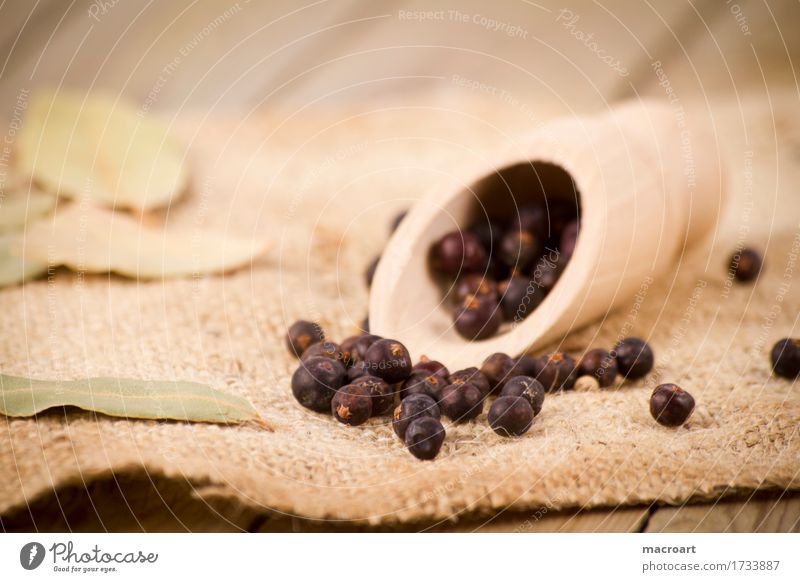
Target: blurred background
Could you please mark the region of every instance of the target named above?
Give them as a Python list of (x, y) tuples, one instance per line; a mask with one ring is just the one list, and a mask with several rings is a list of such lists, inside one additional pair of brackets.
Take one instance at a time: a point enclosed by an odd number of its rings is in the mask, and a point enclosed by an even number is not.
[(744, 92), (765, 96), (772, 85), (797, 85), (797, 73), (792, 64), (800, 49), (800, 38), (794, 33), (800, 21), (800, 5), (797, 1), (717, 0), (634, 2), (619, 0), (457, 2), (321, 0), (316, 2), (206, 0), (178, 2), (100, 0), (67, 2), (40, 0), (4, 2), (0, 8), (2, 55), (2, 103), (13, 104), (19, 91), (43, 85), (104, 88), (123, 94), (148, 109), (173, 111), (188, 108), (239, 109), (289, 107), (312, 104), (319, 107), (375, 101), (404, 102), (423, 93), (427, 97), (474, 93), (500, 100), (514, 99), (558, 109), (592, 110), (624, 97), (662, 94), (653, 63), (661, 61), (678, 96), (708, 99)]

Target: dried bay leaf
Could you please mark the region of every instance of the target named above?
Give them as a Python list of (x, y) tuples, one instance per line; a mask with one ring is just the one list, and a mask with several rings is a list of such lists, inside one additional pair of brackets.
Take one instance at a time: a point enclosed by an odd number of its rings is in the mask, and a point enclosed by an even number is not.
[(223, 272), (246, 266), (266, 251), (267, 245), (265, 241), (254, 241), (205, 232), (183, 232), (153, 228), (145, 225), (138, 218), (85, 204), (74, 204), (57, 211), (52, 219), (39, 220), (29, 226), (25, 237), (19, 250), (25, 258), (32, 261), (67, 266), (77, 271), (100, 273), (109, 271), (136, 278), (164, 278)]
[(35, 219), (49, 214), (56, 207), (57, 197), (51, 194), (34, 190), (28, 192), (16, 191), (5, 194), (0, 199), (0, 233), (20, 230), (28, 223)]
[(29, 417), (53, 407), (72, 406), (110, 416), (141, 419), (165, 419), (191, 422), (234, 423), (254, 422), (267, 429), (271, 430), (249, 401), (242, 397), (217, 390), (200, 383), (176, 381), (159, 381), (113, 378), (90, 378), (67, 381), (37, 380), (0, 374), (0, 413), (10, 417)]
[(23, 259), (16, 250), (24, 233), (25, 225), (52, 212), (56, 205), (58, 199), (50, 194), (31, 189), (19, 175), (13, 172), (3, 181), (3, 190), (0, 194), (0, 287), (14, 285), (38, 277), (47, 271), (47, 263)]
[(123, 101), (97, 94), (82, 95), (65, 91), (54, 93), (40, 92), (31, 99), (17, 142), (16, 159), (22, 171), (28, 173), (48, 191), (72, 198), (88, 195), (91, 199), (104, 205), (143, 210), (166, 206), (186, 189), (188, 177), (184, 164), (185, 151), (163, 125), (143, 115)]
[(16, 234), (0, 234), (0, 287), (13, 285), (39, 277), (46, 272), (48, 267), (46, 262), (41, 262), (25, 259), (12, 253), (12, 249), (20, 244), (20, 235)]

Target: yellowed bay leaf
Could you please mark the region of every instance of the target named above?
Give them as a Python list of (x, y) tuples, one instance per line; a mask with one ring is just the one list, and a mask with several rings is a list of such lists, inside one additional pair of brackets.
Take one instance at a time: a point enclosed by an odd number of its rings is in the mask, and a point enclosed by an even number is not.
[(0, 199), (0, 233), (21, 230), (27, 223), (50, 213), (55, 207), (57, 199), (54, 195), (36, 190), (26, 191), (16, 191), (5, 193)]
[(49, 408), (71, 406), (116, 417), (143, 419), (167, 419), (191, 422), (234, 423), (254, 422), (265, 428), (269, 428), (250, 402), (245, 398), (217, 390), (201, 383), (178, 381), (159, 381), (113, 378), (90, 378), (67, 381), (40, 380), (0, 374), (0, 413), (12, 417), (30, 417)]
[(184, 166), (184, 149), (170, 136), (166, 127), (138, 111), (125, 102), (98, 94), (86, 95), (60, 91), (56, 93), (43, 92), (34, 95), (29, 105), (18, 139), (16, 154), (20, 169), (30, 174), (48, 191), (74, 198), (85, 196), (109, 206), (144, 210), (165, 206), (185, 190), (188, 176)]
[(20, 244), (21, 235), (10, 233), (0, 234), (0, 287), (10, 286), (39, 277), (47, 271), (47, 263), (29, 260), (13, 254), (12, 249)]
[(20, 250), (27, 260), (67, 266), (77, 271), (96, 272), (113, 272), (137, 278), (165, 278), (223, 272), (249, 265), (254, 259), (266, 251), (266, 241), (254, 241), (202, 231), (179, 231), (159, 229), (144, 225), (138, 218), (85, 204), (74, 204), (58, 210), (52, 219), (44, 219), (29, 225)]

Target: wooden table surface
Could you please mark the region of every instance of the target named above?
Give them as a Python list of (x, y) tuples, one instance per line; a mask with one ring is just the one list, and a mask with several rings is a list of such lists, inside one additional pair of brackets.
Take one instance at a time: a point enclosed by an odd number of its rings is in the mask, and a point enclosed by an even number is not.
[[(476, 0), (460, 2), (457, 15), (447, 3), (406, 0), (371, 2), (324, 0), (303, 5), (287, 0), (268, 2), (198, 0), (182, 3), (23, 0), (0, 3), (0, 41), (4, 57), (0, 75), (0, 102), (9, 115), (20, 93), (42, 86), (89, 87), (119, 93), (160, 113), (190, 108), (225, 109), (324, 107), (425, 98), (451, 90), (456, 78), (478, 81), (481, 85), (576, 110), (598, 108), (627, 96), (664, 94), (651, 70), (656, 61), (669, 70), (673, 87), (681, 96), (733, 101), (744, 93), (768, 96), (775, 87), (799, 93), (795, 63), (800, 52), (800, 3), (792, 0), (766, 3), (759, 0), (674, 2), (631, 2), (624, 0), (553, 2), (510, 1), (490, 4)], [(85, 531), (319, 531), (365, 529), (358, 525), (312, 522), (288, 516), (275, 516), (199, 493), (194, 486), (145, 477), (120, 477), (32, 502), (30, 510), (0, 518), (2, 530)], [(547, 510), (436, 524), (409, 524), (399, 529), (417, 531), (646, 531), (800, 531), (800, 496), (777, 491), (677, 507), (647, 506), (557, 513)], [(420, 11), (445, 11), (422, 22)], [(499, 25), (494, 31), (483, 15)]]
[(215, 496), (213, 492), (191, 485), (144, 475), (137, 477), (120, 476), (116, 478), (62, 490), (57, 494), (31, 503), (28, 510), (0, 518), (3, 531), (91, 532), (95, 531), (198, 532), (315, 532), (352, 531), (503, 532), (800, 532), (800, 493), (760, 492), (743, 496), (733, 496), (710, 503), (690, 504), (674, 507), (657, 505), (554, 512), (545, 507), (530, 511), (515, 513), (507, 512), (491, 517), (471, 517), (452, 522), (430, 523), (414, 523), (378, 528), (357, 524), (316, 521), (269, 513)]

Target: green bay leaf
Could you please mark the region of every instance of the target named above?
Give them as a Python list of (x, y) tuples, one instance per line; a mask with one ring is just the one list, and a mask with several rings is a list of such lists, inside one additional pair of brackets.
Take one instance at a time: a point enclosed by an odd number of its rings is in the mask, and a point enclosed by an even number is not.
[(13, 246), (18, 245), (22, 238), (20, 234), (0, 233), (0, 287), (15, 285), (22, 282), (37, 278), (47, 272), (48, 266), (46, 262), (41, 262), (18, 256), (13, 252)]
[(116, 417), (140, 419), (167, 419), (191, 422), (234, 423), (254, 422), (264, 428), (270, 428), (246, 398), (217, 390), (201, 383), (182, 381), (162, 381), (116, 378), (88, 378), (68, 381), (40, 380), (0, 374), (0, 413), (13, 417), (29, 417), (53, 407), (71, 406)]
[(16, 161), (22, 174), (29, 175), (48, 192), (75, 199), (87, 196), (93, 201), (108, 206), (142, 211), (168, 206), (187, 189), (189, 175), (184, 163), (186, 149), (170, 135), (169, 127), (152, 116), (142, 114), (133, 104), (109, 95), (58, 90), (48, 91), (42, 90), (35, 93), (29, 103), (16, 145)]
[(90, 205), (70, 204), (59, 208), (54, 217), (38, 220), (28, 225), (25, 235), (16, 251), (31, 262), (67, 266), (77, 271), (96, 273), (112, 272), (140, 279), (195, 276), (208, 273), (223, 273), (248, 266), (268, 249), (266, 241), (196, 230), (161, 229), (147, 225), (141, 218)]
[(25, 192), (20, 190), (9, 193), (4, 193), (0, 198), (0, 233), (18, 231), (23, 229), (25, 225), (33, 220), (51, 213), (57, 202), (57, 196), (35, 190)]

